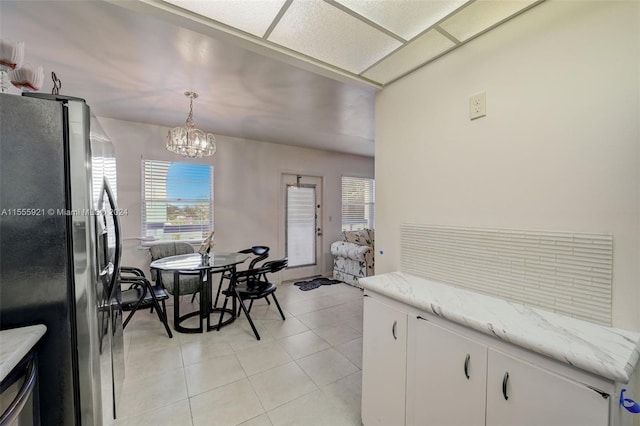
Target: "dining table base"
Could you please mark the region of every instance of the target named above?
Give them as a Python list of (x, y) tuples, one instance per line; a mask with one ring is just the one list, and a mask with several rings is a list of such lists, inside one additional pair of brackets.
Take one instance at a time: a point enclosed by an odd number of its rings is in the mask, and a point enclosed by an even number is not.
[[(211, 283), (212, 274), (210, 270), (202, 270), (200, 279), (202, 283), (200, 294), (199, 310), (179, 315), (180, 297), (185, 295), (181, 294), (177, 285), (174, 290), (174, 328), (177, 332), (191, 334), (214, 330), (219, 331), (221, 327), (228, 325), (234, 322), (236, 318), (234, 309), (220, 308), (212, 305), (210, 301), (212, 299), (211, 286), (204, 283)], [(211, 314), (218, 313), (223, 317), (225, 313), (231, 315), (228, 319), (221, 322), (217, 321), (215, 325), (211, 325)], [(199, 317), (199, 326), (195, 327), (191, 327), (183, 326), (182, 323), (194, 317)], [(175, 271), (174, 278), (174, 282), (179, 282), (179, 277), (180, 271)], [(223, 285), (221, 281), (219, 285)]]
[[(171, 256), (153, 261), (150, 265), (151, 270), (157, 270), (158, 283), (162, 286), (162, 276), (161, 271), (172, 271), (174, 280), (173, 292), (174, 298), (174, 322), (173, 326), (176, 331), (182, 333), (203, 333), (204, 331), (219, 330), (220, 326), (230, 325), (237, 318), (233, 309), (219, 308), (215, 306), (219, 297), (222, 280), (220, 281), (215, 303), (212, 303), (212, 273), (222, 273), (235, 278), (236, 265), (245, 261), (249, 257), (242, 253), (211, 253), (202, 255), (194, 253), (190, 254)], [(199, 289), (200, 301), (198, 310), (180, 315), (180, 296), (188, 295), (180, 293), (180, 275), (198, 275), (200, 283)], [(231, 315), (228, 319), (213, 326), (211, 324), (211, 313), (219, 313), (221, 318), (226, 314)], [(182, 324), (194, 318), (199, 318), (199, 325), (192, 327)]]
[(211, 308), (211, 313), (219, 312), (221, 316), (225, 316), (223, 315), (228, 314), (231, 316), (228, 319), (221, 322), (216, 322), (216, 325), (211, 325), (209, 317), (207, 320), (207, 331), (211, 331), (214, 330), (219, 331), (221, 327), (228, 325), (234, 322), (237, 317), (233, 311), (234, 310), (214, 307)]

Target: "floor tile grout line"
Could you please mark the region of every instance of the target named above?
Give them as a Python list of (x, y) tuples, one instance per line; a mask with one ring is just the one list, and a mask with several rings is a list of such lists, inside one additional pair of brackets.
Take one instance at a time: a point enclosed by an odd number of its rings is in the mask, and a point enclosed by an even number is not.
[[(283, 406), (291, 403), (303, 397), (319, 390), (321, 389), (309, 378), (311, 382), (316, 388), (312, 390), (305, 393), (303, 393), (299, 395), (293, 399), (286, 402), (284, 402), (270, 409), (265, 411), (267, 414), (272, 411)], [(302, 368), (298, 366), (301, 370), (302, 370)], [(306, 372), (303, 371), (306, 376)]]
[[(320, 385), (313, 380), (308, 374), (304, 368), (299, 364), (298, 365), (305, 373), (314, 384), (320, 389), (324, 386), (335, 383), (336, 382), (349, 375), (348, 373), (347, 376), (343, 376), (337, 379), (323, 385)], [(298, 359), (300, 360), (317, 354), (321, 352), (326, 351), (330, 349), (333, 349), (341, 355), (350, 363), (360, 371), (361, 369), (351, 361), (334, 348), (332, 347), (326, 349), (309, 355), (305, 357)], [(299, 360), (296, 360), (296, 364), (297, 362)]]
[[(260, 397), (253, 383), (250, 379), (250, 375), (249, 377), (248, 375), (247, 380), (257, 399), (263, 411), (263, 414), (266, 414), (268, 417), (268, 413), (265, 407), (263, 402)], [(272, 423), (271, 419), (269, 419), (270, 423)]]
[(195, 426), (195, 421), (193, 411), (192, 402), (190, 397), (187, 397), (187, 402), (189, 406), (189, 412), (192, 426)]

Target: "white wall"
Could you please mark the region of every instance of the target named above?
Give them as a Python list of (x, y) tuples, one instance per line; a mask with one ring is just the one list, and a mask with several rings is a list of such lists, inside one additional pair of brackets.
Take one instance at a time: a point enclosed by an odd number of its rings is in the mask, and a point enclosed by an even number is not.
[[(117, 162), (119, 207), (128, 209), (128, 215), (121, 218), (124, 238), (141, 237), (141, 159), (177, 161), (190, 161), (214, 165), (214, 225), (216, 232), (216, 249), (223, 251), (236, 251), (255, 245), (266, 245), (271, 247), (273, 258), (284, 255), (284, 245), (279, 237), (282, 227), (279, 208), (281, 173), (289, 172), (323, 177), (324, 193), (323, 208), (323, 259), (318, 260), (325, 266), (324, 273), (331, 273), (327, 265), (331, 263), (330, 244), (338, 238), (340, 232), (341, 204), (341, 176), (374, 177), (374, 162), (373, 158), (316, 150), (221, 136), (217, 136), (217, 153), (212, 157), (194, 160), (185, 159), (167, 151), (164, 146), (168, 128), (152, 125), (102, 118), (98, 119), (115, 146)], [(148, 250), (141, 250), (139, 240), (124, 240), (123, 263), (127, 265), (148, 268)]]
[[(640, 154), (639, 150), (640, 96), (640, 2), (549, 0), (379, 92), (376, 102), (376, 244), (385, 254), (376, 258), (376, 272), (381, 273), (399, 269), (400, 223), (408, 222), (438, 225), (609, 233), (614, 237), (613, 326), (640, 331)], [(484, 91), (487, 95), (487, 117), (469, 121), (469, 96)]]

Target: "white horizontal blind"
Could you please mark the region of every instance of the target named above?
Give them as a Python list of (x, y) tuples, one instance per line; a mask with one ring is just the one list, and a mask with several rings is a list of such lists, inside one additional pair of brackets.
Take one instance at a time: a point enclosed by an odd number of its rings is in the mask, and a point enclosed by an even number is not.
[(488, 229), (436, 226), (416, 224), (402, 224), (401, 229), (401, 271), (440, 282), (499, 297), (508, 300), (609, 326), (611, 322), (611, 310), (613, 251), (613, 239), (611, 235), (602, 234), (502, 229)]
[(213, 166), (198, 164), (171, 162), (155, 160), (143, 160), (143, 172), (142, 227), (144, 236), (162, 240), (192, 240), (201, 241), (206, 238), (213, 228)]
[(375, 182), (373, 179), (350, 177), (342, 177), (342, 231), (365, 229), (363, 228), (375, 229), (374, 211), (375, 203)]
[(316, 262), (316, 190), (315, 186), (297, 186), (287, 185), (287, 247), (288, 267), (314, 265)]
[(101, 194), (103, 183), (103, 179), (106, 178), (116, 202), (118, 198), (117, 193), (118, 186), (117, 184), (116, 161), (114, 148), (108, 137), (102, 128), (96, 116), (91, 111), (90, 118), (90, 135), (92, 158), (91, 156), (92, 186), (94, 207), (97, 207)]
[(92, 186), (94, 206), (97, 206), (99, 198), (101, 194), (103, 182), (103, 178), (106, 177), (115, 199), (117, 202), (117, 182), (116, 161), (115, 157), (92, 156)]

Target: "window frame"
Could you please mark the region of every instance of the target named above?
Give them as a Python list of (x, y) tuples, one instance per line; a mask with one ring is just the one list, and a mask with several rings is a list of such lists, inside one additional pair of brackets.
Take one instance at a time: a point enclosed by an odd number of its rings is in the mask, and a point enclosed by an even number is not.
[[(214, 228), (214, 167), (212, 164), (198, 163), (192, 163), (183, 161), (158, 160), (154, 159), (142, 158), (141, 163), (141, 232), (143, 240), (148, 245), (160, 242), (176, 241), (174, 242), (200, 243), (209, 235)], [(163, 234), (164, 238), (159, 238), (155, 235), (148, 235), (149, 231), (147, 218), (147, 203), (150, 202), (168, 203), (181, 201), (185, 203), (193, 204), (204, 203), (207, 199), (189, 198), (168, 198), (165, 187), (165, 198), (148, 198), (146, 182), (147, 173), (150, 166), (154, 166), (160, 168), (162, 164), (166, 164), (167, 175), (171, 165), (176, 163), (193, 166), (208, 166), (210, 171), (209, 182), (210, 189), (208, 202), (209, 206), (209, 213), (208, 224), (201, 231), (202, 236), (199, 238), (179, 238), (181, 239), (165, 238), (172, 233)]]
[[(341, 231), (346, 231), (364, 229), (375, 229), (375, 178), (371, 178), (358, 176), (349, 176), (343, 175), (341, 178)], [(370, 203), (364, 200), (362, 202), (356, 201), (345, 200), (345, 179), (350, 179), (356, 181), (362, 181), (367, 184), (371, 185), (369, 193), (371, 199)], [(345, 212), (345, 206), (363, 206), (363, 221), (356, 223), (345, 223), (344, 210)], [(365, 219), (368, 214), (370, 218), (365, 220)], [(365, 193), (363, 198), (367, 198)], [(348, 230), (344, 228), (348, 226)], [(367, 209), (369, 212), (367, 215)]]

